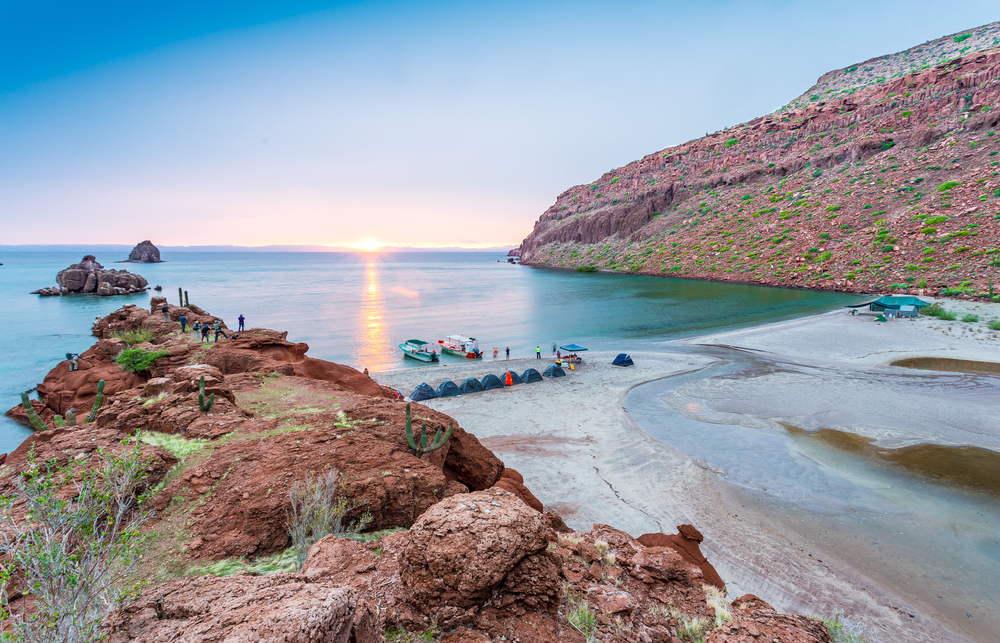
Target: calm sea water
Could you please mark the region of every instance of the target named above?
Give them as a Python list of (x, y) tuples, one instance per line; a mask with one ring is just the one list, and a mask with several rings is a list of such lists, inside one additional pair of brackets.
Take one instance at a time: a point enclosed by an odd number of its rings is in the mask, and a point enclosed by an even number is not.
[[(396, 345), (412, 337), (432, 342), (454, 333), (477, 337), (485, 351), (511, 349), (512, 356), (530, 355), (538, 345), (548, 352), (553, 344), (576, 342), (594, 349), (634, 350), (653, 341), (697, 334), (722, 328), (762, 323), (830, 309), (857, 300), (848, 295), (634, 276), (588, 274), (507, 264), (499, 253), (354, 253), (164, 252), (162, 264), (112, 264), (119, 257), (82, 247), (57, 252), (0, 251), (0, 295), (4, 320), (4, 348), (0, 362), (0, 405), (5, 410), (19, 402), (18, 393), (35, 385), (68, 352), (82, 352), (95, 342), (89, 331), (93, 320), (129, 302), (146, 307), (153, 293), (107, 298), (88, 295), (41, 298), (28, 292), (54, 283), (56, 273), (92, 251), (106, 268), (124, 268), (142, 275), (176, 304), (178, 286), (188, 290), (190, 302), (224, 318), (232, 328), (241, 313), (251, 328), (256, 326), (289, 331), (289, 340), (309, 343), (309, 355), (372, 370), (425, 366), (403, 358)], [(4, 418), (0, 424), (0, 453), (17, 447), (27, 430)]]

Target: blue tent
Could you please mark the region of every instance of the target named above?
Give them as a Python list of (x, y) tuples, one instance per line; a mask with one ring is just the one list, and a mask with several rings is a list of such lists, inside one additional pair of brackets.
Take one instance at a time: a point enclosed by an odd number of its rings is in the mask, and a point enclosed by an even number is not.
[(438, 395), (432, 387), (425, 383), (421, 383), (410, 395), (410, 399), (414, 401), (419, 401), (436, 398)]
[(445, 397), (462, 395), (459, 388), (453, 381), (447, 380), (439, 385), (436, 393), (438, 397), (442, 398)]
[(897, 295), (883, 296), (876, 300), (859, 304), (845, 306), (849, 308), (861, 308), (867, 306), (871, 311), (900, 310), (902, 306), (912, 306), (918, 309), (925, 306), (929, 305), (930, 303), (913, 296)]
[(488, 390), (503, 388), (504, 384), (497, 376), (492, 374), (489, 374), (483, 378), (481, 382), (482, 387), (483, 391)]
[(510, 385), (522, 384), (522, 382), (518, 374), (512, 371), (509, 371), (500, 376), (501, 381), (503, 382), (505, 386), (508, 385), (507, 377), (510, 376)]
[(483, 386), (479, 381), (479, 380), (473, 377), (468, 377), (458, 387), (462, 394), (466, 394), (470, 393), (484, 391)]
[(566, 375), (563, 369), (559, 365), (555, 364), (552, 364), (545, 369), (544, 374), (547, 377), (554, 378), (559, 377), (563, 377)]
[(612, 364), (618, 366), (630, 366), (635, 364), (629, 355), (624, 353), (620, 353), (613, 361)]
[(533, 368), (529, 368), (521, 374), (520, 378), (523, 383), (529, 383), (538, 382), (542, 381), (542, 377), (537, 370)]
[(559, 346), (560, 350), (565, 352), (572, 353), (587, 351), (588, 349), (577, 344), (574, 343), (563, 346)]

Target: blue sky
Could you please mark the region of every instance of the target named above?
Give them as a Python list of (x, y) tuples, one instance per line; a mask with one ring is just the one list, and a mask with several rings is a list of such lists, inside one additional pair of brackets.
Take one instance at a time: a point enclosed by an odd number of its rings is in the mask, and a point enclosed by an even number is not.
[(790, 2), (450, 3), (390, 2), (174, 3), (0, 2), (0, 214), (4, 223), (0, 243), (134, 243), (146, 237), (165, 245), (351, 244), (373, 239), (399, 245), (516, 245), (561, 191), (652, 152), (770, 112), (805, 90), (824, 72), (999, 19), (996, 2)]

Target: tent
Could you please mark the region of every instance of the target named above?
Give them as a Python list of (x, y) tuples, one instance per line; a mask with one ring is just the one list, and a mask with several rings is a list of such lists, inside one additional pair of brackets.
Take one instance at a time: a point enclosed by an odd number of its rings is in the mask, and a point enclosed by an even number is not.
[(522, 382), (518, 374), (512, 371), (508, 371), (500, 378), (506, 386), (521, 384)]
[(559, 365), (555, 364), (552, 364), (545, 369), (544, 374), (547, 377), (554, 378), (559, 377), (563, 377), (566, 375), (563, 369)]
[(635, 365), (629, 354), (621, 353), (614, 359), (612, 363), (613, 365), (625, 367)]
[(473, 377), (468, 377), (458, 387), (462, 394), (466, 394), (470, 393), (484, 391), (483, 386), (479, 381), (479, 380)]
[(410, 395), (410, 399), (414, 401), (421, 401), (436, 398), (438, 395), (432, 387), (425, 383), (421, 383)]
[(919, 313), (919, 309), (915, 306), (911, 305), (902, 305), (899, 310), (899, 316), (902, 317), (912, 318), (917, 317)]
[(483, 390), (489, 390), (503, 388), (504, 384), (496, 375), (490, 374), (482, 378), (481, 385)]
[(574, 343), (558, 347), (561, 351), (569, 353), (575, 353), (589, 350), (586, 348)]
[(436, 393), (439, 398), (461, 395), (461, 392), (458, 386), (452, 381), (448, 380), (440, 384)]
[(883, 296), (876, 300), (859, 304), (845, 306), (849, 308), (856, 308), (869, 307), (870, 310), (877, 312), (887, 310), (899, 311), (903, 306), (914, 306), (918, 311), (921, 307), (929, 305), (931, 303), (912, 296), (894, 295), (896, 296)]
[(520, 378), (523, 383), (528, 383), (539, 382), (543, 380), (540, 374), (537, 370), (533, 368), (529, 368), (521, 374)]

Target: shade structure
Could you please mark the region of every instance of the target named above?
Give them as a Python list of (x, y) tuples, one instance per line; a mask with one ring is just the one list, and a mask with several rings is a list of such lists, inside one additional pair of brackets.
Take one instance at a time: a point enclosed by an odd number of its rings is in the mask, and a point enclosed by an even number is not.
[(489, 390), (503, 388), (504, 384), (497, 376), (492, 374), (489, 374), (482, 379), (481, 384), (483, 390)]
[(436, 392), (437, 396), (442, 398), (447, 397), (461, 395), (461, 392), (458, 386), (452, 381), (447, 380), (440, 384)]
[(422, 383), (417, 386), (411, 394), (410, 399), (414, 401), (420, 401), (428, 399), (432, 399), (438, 397), (437, 393), (431, 386), (426, 383)]
[(895, 295), (893, 296), (884, 296), (874, 301), (845, 306), (849, 308), (856, 308), (869, 307), (869, 309), (876, 312), (886, 310), (899, 310), (903, 306), (914, 306), (917, 310), (931, 303), (912, 296)]
[(574, 343), (558, 347), (562, 351), (572, 353), (582, 352), (588, 350), (587, 348)]
[(541, 375), (535, 368), (529, 368), (523, 372), (520, 377), (522, 383), (530, 383), (543, 381)]
[(510, 386), (522, 383), (520, 376), (516, 373), (512, 371), (508, 371), (500, 377), (503, 382), (505, 386)]
[(629, 354), (622, 353), (617, 355), (611, 364), (618, 366), (630, 366), (635, 365)]
[(484, 390), (482, 385), (478, 379), (474, 377), (468, 377), (458, 387), (462, 394), (466, 394), (476, 392), (480, 392)]
[(559, 365), (555, 364), (552, 364), (545, 369), (544, 374), (547, 377), (554, 378), (559, 377), (563, 377), (566, 375), (563, 369)]

